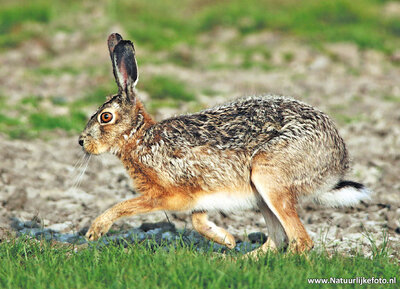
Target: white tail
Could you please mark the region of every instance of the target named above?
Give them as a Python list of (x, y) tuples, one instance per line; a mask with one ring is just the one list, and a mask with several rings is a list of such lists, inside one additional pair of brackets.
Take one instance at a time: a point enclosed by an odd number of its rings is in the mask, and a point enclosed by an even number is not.
[(332, 207), (337, 207), (352, 206), (358, 204), (361, 200), (370, 199), (371, 191), (363, 185), (359, 183), (350, 181), (341, 181), (330, 191), (318, 195), (313, 199), (317, 202), (324, 205)]

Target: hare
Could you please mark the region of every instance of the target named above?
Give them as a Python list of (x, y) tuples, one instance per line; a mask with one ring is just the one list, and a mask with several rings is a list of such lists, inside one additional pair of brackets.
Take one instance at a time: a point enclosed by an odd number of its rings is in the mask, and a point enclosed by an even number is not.
[(258, 208), (264, 216), (268, 231), (268, 241), (259, 248), (261, 252), (286, 247), (291, 251), (300, 252), (312, 249), (313, 243), (297, 214), (296, 207), (299, 197), (310, 197), (323, 204), (334, 206), (352, 205), (369, 196), (370, 192), (363, 184), (342, 180), (349, 167), (348, 152), (333, 122), (327, 115), (311, 106), (290, 98), (269, 95), (247, 97), (193, 114), (182, 115), (156, 122), (146, 111), (136, 94), (135, 87), (138, 81), (138, 73), (134, 47), (131, 41), (125, 40), (115, 32), (108, 37), (108, 46), (116, 82), (118, 86), (118, 93), (109, 97), (90, 119), (79, 138), (79, 143), (88, 154), (112, 153), (120, 159), (133, 180), (134, 187), (141, 196), (118, 203), (95, 219), (85, 236), (89, 240), (95, 240), (104, 235), (118, 218), (160, 210), (192, 212), (193, 227), (205, 237), (230, 248), (236, 245), (234, 237), (224, 229), (217, 226), (208, 219), (207, 212), (215, 210), (229, 213), (237, 210)]

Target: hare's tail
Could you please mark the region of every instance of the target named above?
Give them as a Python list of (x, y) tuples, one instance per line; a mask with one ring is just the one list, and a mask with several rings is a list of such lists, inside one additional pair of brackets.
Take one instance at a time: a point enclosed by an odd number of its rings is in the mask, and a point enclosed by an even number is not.
[(370, 199), (370, 196), (373, 192), (363, 185), (363, 184), (351, 181), (340, 181), (331, 191), (322, 193), (316, 196), (315, 196), (314, 200), (318, 203), (331, 207), (340, 207), (356, 205), (362, 200), (366, 199)]

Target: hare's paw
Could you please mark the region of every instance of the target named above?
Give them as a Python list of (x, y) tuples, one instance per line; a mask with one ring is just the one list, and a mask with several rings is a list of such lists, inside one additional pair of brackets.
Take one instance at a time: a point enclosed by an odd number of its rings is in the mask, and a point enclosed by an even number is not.
[(94, 221), (86, 234), (86, 239), (90, 241), (94, 241), (98, 239), (104, 235), (108, 232), (112, 224), (112, 221), (102, 215), (97, 218)]

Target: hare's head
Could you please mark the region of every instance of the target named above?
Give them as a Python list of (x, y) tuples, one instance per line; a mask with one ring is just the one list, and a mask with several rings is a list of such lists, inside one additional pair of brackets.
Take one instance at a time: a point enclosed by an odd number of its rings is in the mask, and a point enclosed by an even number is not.
[(89, 120), (84, 130), (79, 137), (79, 144), (83, 147), (86, 152), (93, 154), (100, 154), (108, 151), (115, 152), (124, 140), (138, 124), (141, 120), (137, 112), (137, 102), (134, 88), (138, 80), (138, 74), (134, 47), (131, 41), (125, 40), (118, 34), (114, 33), (109, 36), (108, 41), (108, 46), (113, 67), (114, 76), (119, 89), (118, 94), (108, 97), (106, 102), (101, 106)]

